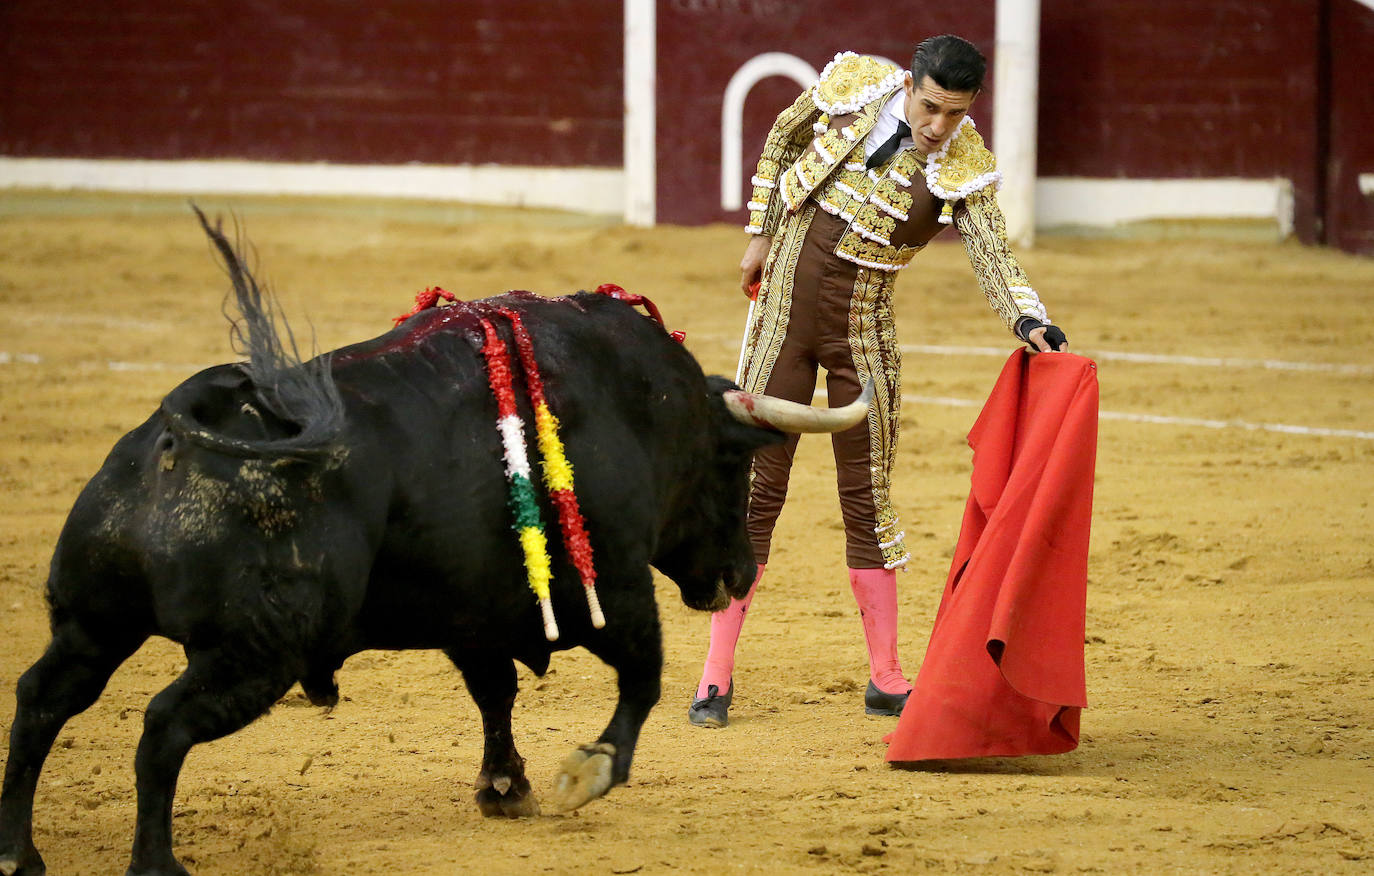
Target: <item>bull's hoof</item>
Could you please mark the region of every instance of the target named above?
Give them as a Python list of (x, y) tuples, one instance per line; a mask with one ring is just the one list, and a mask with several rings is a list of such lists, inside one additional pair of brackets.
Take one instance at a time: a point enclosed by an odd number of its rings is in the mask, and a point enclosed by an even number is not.
[(131, 867), (126, 871), (125, 876), (192, 876), (177, 860), (173, 859), (166, 865), (148, 868), (139, 868)]
[(328, 709), (332, 709), (338, 705), (340, 698), (337, 688), (331, 691), (325, 691), (323, 692), (311, 689), (306, 689), (305, 692), (310, 703), (315, 706)]
[(532, 793), (528, 780), (522, 775), (513, 779), (503, 775), (491, 776), (484, 772), (477, 778), (475, 800), (483, 817), (505, 817), (510, 818), (533, 817), (540, 814), (540, 808), (536, 799)]
[(337, 705), (340, 699), (338, 687), (333, 673), (308, 676), (300, 680), (303, 691), (312, 705), (331, 709)]
[(597, 743), (580, 747), (569, 754), (562, 762), (560, 772), (556, 779), (552, 799), (554, 806), (561, 811), (571, 811), (605, 794), (613, 784), (613, 761), (616, 750), (614, 745), (607, 743)]
[(44, 876), (46, 869), (44, 862), (35, 849), (24, 854), (0, 852), (0, 876)]

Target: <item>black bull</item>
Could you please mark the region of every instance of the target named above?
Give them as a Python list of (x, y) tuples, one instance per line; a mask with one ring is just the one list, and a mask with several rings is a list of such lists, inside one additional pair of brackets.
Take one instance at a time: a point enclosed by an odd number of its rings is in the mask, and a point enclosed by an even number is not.
[[(511, 523), (500, 441), (474, 307), (425, 310), (385, 335), (302, 365), (277, 335), (272, 308), (227, 239), (205, 225), (228, 268), (240, 312), (237, 333), (249, 362), (207, 369), (176, 388), (149, 420), (121, 439), (78, 498), (57, 543), (47, 584), (53, 640), (19, 682), (0, 808), (0, 874), (32, 876), (45, 870), (31, 835), (33, 797), (41, 767), (63, 723), (94, 703), (114, 670), (151, 635), (166, 636), (185, 647), (186, 671), (150, 701), (136, 757), (137, 819), (130, 874), (186, 873), (171, 852), (172, 803), (177, 777), (190, 747), (235, 732), (263, 714), (297, 681), (317, 705), (337, 702), (334, 673), (347, 657), (365, 649), (442, 649), (460, 671), (482, 717), (485, 742), (475, 801), (484, 815), (530, 815), (539, 812), (510, 732), (516, 688), (515, 659), (542, 675), (554, 650), (583, 645), (616, 670), (619, 700), (603, 734), (565, 759), (552, 796), (559, 808), (574, 808), (626, 781), (640, 728), (660, 695), (661, 639), (650, 566), (672, 578), (690, 607), (714, 611), (748, 590), (754, 570), (743, 524), (751, 453), (783, 435), (759, 422), (770, 399), (744, 395), (722, 378), (706, 378), (685, 348), (623, 301), (586, 293), (562, 300), (510, 295), (492, 300), (523, 315), (567, 449), (592, 546), (605, 627), (593, 629), (577, 574), (550, 529), (559, 640), (546, 641)], [(837, 431), (863, 418), (867, 398), (842, 412), (797, 408), (784, 413), (819, 422), (782, 422), (790, 431)], [(556, 519), (543, 497), (544, 521)]]

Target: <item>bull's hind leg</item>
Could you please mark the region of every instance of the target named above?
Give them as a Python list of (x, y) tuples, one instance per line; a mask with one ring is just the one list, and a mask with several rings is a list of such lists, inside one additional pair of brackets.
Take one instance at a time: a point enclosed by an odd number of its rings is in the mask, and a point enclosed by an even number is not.
[(451, 649), (446, 652), (462, 673), (469, 691), (481, 713), (484, 733), (484, 751), (481, 769), (475, 782), (477, 806), (484, 816), (524, 817), (538, 815), (540, 810), (525, 773), (523, 757), (517, 751), (513, 740), (511, 714), (517, 691), (517, 678), (513, 662), (508, 658), (477, 654)]
[(33, 876), (46, 872), (42, 860), (32, 841), (32, 815), (35, 790), (40, 771), (58, 733), (67, 720), (94, 704), (113, 672), (147, 638), (124, 629), (106, 629), (101, 637), (93, 636), (73, 620), (55, 622), (53, 639), (42, 657), (20, 678), (17, 688), (16, 714), (10, 732), (9, 752), (0, 802), (0, 874), (7, 876)]
[(136, 757), (137, 821), (129, 876), (183, 876), (187, 873), (172, 854), (171, 831), (173, 799), (180, 770), (191, 747), (233, 733), (260, 717), (290, 688), (300, 671), (285, 660), (252, 659), (251, 655), (213, 651), (188, 652), (188, 667), (179, 678), (150, 701)]
[(650, 711), (660, 698), (663, 657), (659, 622), (651, 583), (647, 581), (631, 592), (645, 595), (640, 601), (616, 600), (614, 617), (608, 612), (608, 626), (592, 637), (586, 647), (617, 671), (618, 702), (610, 722), (595, 744), (581, 746), (565, 758), (555, 782), (553, 802), (560, 809), (571, 810), (605, 794), (610, 788), (627, 781), (640, 731)]

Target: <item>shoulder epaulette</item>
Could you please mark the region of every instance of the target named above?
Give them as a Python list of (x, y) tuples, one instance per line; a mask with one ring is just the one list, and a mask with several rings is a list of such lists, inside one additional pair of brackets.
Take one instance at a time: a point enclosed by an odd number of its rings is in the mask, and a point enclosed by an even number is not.
[(824, 68), (818, 81), (812, 88), (812, 98), (820, 109), (831, 116), (855, 113), (871, 102), (885, 95), (903, 83), (905, 70), (869, 56), (848, 52), (841, 52)]
[(961, 200), (991, 185), (996, 189), (1001, 187), (1002, 173), (996, 169), (996, 160), (978, 132), (972, 118), (965, 116), (954, 133), (942, 148), (928, 157), (925, 170), (926, 186), (932, 194), (948, 202)]

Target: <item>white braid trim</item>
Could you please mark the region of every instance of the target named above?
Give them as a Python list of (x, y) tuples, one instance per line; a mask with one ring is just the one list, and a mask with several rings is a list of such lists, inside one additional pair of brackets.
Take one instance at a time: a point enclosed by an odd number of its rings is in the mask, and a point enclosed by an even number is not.
[(828, 128), (828, 126), (819, 122), (813, 123), (813, 131), (818, 134), (824, 133)]
[(843, 52), (838, 54), (823, 70), (818, 81), (811, 89), (813, 102), (822, 110), (832, 116), (856, 112), (869, 103), (881, 97), (903, 83), (905, 71), (899, 67), (882, 80), (868, 86), (852, 99), (831, 104), (826, 103), (820, 96), (820, 81), (827, 79), (835, 65), (850, 57), (859, 57), (855, 52)]
[(898, 560), (892, 563), (884, 564), (884, 570), (892, 570), (904, 567), (910, 561), (910, 554), (908, 553)]
[(909, 218), (907, 213), (902, 211), (875, 194), (870, 196), (869, 200), (884, 212), (900, 221), (905, 221)]
[(828, 202), (822, 201), (817, 202), (823, 211), (843, 219), (848, 223), (852, 223), (855, 219), (854, 215)]
[(893, 265), (877, 263), (854, 256), (844, 252), (837, 251), (835, 254), (839, 257), (852, 263), (875, 270), (879, 270), (890, 273), (894, 273), (903, 269), (907, 265)]
[(845, 170), (854, 171), (861, 171), (866, 170), (866, 165), (861, 162), (848, 161), (843, 166)]
[(752, 212), (755, 211), (765, 211), (767, 208), (767, 204), (750, 200), (746, 205), (746, 209)]
[(882, 246), (891, 246), (890, 240), (867, 228), (857, 222), (853, 222), (851, 228), (862, 237), (874, 242)]
[(763, 232), (762, 225), (751, 224), (744, 227), (744, 231), (749, 234), (754, 235), (761, 235)]
[(856, 140), (857, 135), (854, 131), (852, 126), (846, 126), (840, 130), (843, 137), (848, 141), (852, 142)]
[(1031, 286), (1008, 286), (1008, 291), (1018, 303), (1025, 305), (1030, 303), (1027, 298), (1034, 302), (1029, 311), (1022, 310), (1022, 315), (1034, 317), (1043, 323), (1050, 323), (1045, 307), (1040, 301), (1036, 292)]
[(762, 187), (771, 189), (776, 187), (776, 183), (772, 180), (766, 179), (755, 174), (751, 179), (751, 184), (758, 187)]
[(882, 549), (886, 549), (894, 546), (902, 542), (904, 539), (905, 532), (901, 530), (891, 541), (885, 542), (880, 542), (879, 547)]
[(842, 182), (836, 180), (835, 185), (836, 188), (847, 195), (852, 199), (863, 200), (862, 196), (853, 188)]
[(822, 143), (822, 139), (819, 137), (814, 139), (812, 146), (816, 151), (824, 160), (828, 164), (834, 164), (835, 158), (831, 155), (829, 151), (825, 149)]
[(912, 181), (897, 171), (895, 167), (888, 170), (888, 176), (895, 181), (899, 182), (904, 187), (910, 187)]

